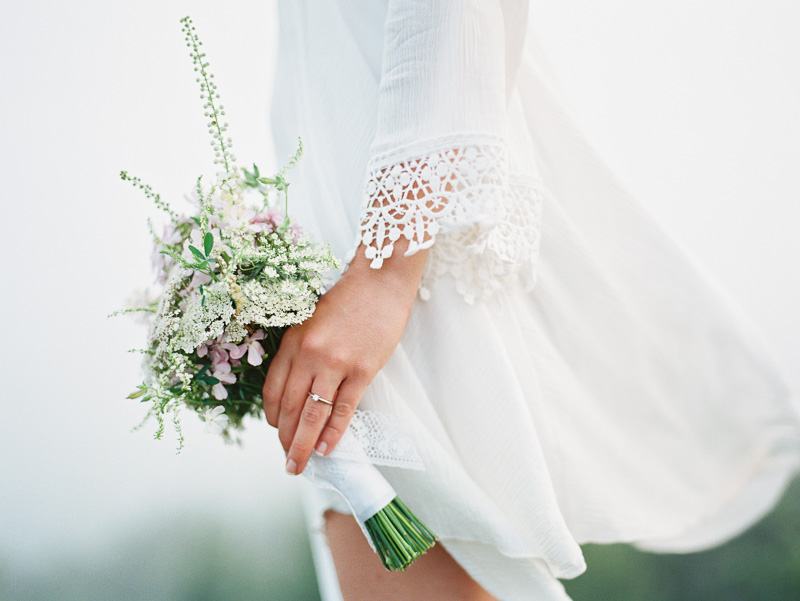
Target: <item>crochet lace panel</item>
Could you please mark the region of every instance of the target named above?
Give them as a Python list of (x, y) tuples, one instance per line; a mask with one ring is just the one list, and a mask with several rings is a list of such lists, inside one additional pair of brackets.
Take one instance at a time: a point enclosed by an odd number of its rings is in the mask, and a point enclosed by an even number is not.
[(441, 236), (431, 250), (421, 282), (419, 292), (421, 299), (427, 300), (440, 279), (447, 276), (453, 280), (456, 289), (469, 305), (488, 297), (503, 287), (508, 280), (517, 278), (529, 289), (535, 285), (541, 235), (540, 230), (541, 209), (543, 195), (540, 181), (536, 178), (511, 174), (500, 200), (498, 220), (486, 228), (483, 224), (476, 224)]
[(454, 278), (456, 287), (467, 302), (472, 303), (503, 286), (502, 278), (518, 273), (526, 265), (531, 276), (535, 273), (535, 263), (539, 247), (539, 226), (541, 202), (540, 183), (537, 178), (508, 173), (506, 141), (496, 135), (463, 135), (443, 137), (425, 144), (426, 151), (415, 153), (410, 146), (372, 157), (369, 164), (360, 224), (355, 245), (346, 260), (350, 262), (358, 245), (363, 244), (372, 268), (378, 268), (394, 253), (394, 245), (401, 236), (408, 240), (407, 256), (432, 246), (420, 288), (420, 298), (428, 299), (436, 281), (445, 274)]

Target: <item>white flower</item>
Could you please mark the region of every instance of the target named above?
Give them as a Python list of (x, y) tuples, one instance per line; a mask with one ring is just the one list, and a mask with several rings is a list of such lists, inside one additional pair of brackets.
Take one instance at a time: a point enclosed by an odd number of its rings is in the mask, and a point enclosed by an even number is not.
[(220, 406), (206, 409), (203, 415), (203, 418), (205, 422), (204, 432), (218, 434), (224, 430), (228, 423), (229, 418), (224, 413), (224, 407)]
[(225, 282), (216, 282), (204, 288), (204, 300), (197, 299), (184, 309), (177, 331), (172, 342), (174, 347), (186, 353), (190, 353), (206, 341), (215, 339), (223, 333), (225, 324), (229, 322), (235, 310)]

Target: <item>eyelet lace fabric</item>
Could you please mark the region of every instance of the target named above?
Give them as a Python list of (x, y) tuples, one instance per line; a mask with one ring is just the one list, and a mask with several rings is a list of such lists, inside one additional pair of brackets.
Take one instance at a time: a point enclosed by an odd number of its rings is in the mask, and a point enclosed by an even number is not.
[(530, 285), (535, 281), (535, 264), (539, 249), (541, 201), (541, 183), (537, 178), (509, 172), (505, 139), (491, 135), (463, 135), (443, 137), (426, 145), (427, 151), (414, 153), (412, 147), (404, 147), (373, 157), (369, 162), (361, 221), (355, 244), (346, 260), (351, 261), (358, 245), (363, 244), (372, 268), (378, 269), (394, 253), (394, 245), (402, 236), (409, 241), (406, 256), (431, 247), (419, 292), (423, 300), (428, 300), (437, 281), (443, 276), (450, 276), (466, 302), (473, 303), (504, 287), (503, 279), (517, 274), (525, 267)]
[(366, 460), (375, 465), (417, 470), (425, 469), (422, 461), (412, 441), (393, 415), (389, 413), (356, 409), (348, 427), (348, 435), (341, 440), (334, 451), (338, 458), (359, 461)]

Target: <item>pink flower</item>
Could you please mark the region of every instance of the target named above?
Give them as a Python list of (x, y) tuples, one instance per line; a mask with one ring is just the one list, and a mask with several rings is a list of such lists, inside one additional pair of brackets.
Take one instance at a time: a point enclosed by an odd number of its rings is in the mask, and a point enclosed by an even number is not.
[(291, 227), (291, 231), (293, 238), (294, 241), (297, 241), (302, 233), (303, 229), (302, 231), (302, 227), (296, 224), (292, 224)]
[(230, 369), (228, 352), (218, 344), (215, 345), (210, 348), (210, 353), (212, 368), (217, 368), (224, 365)]
[[(257, 366), (263, 363), (262, 357), (265, 353), (263, 347), (259, 341), (265, 338), (264, 330), (260, 329), (246, 337), (241, 344), (237, 345), (238, 355), (236, 358), (242, 357), (247, 352), (247, 360), (250, 365)], [(234, 357), (233, 351), (230, 357)]]
[(198, 357), (210, 356), (211, 360), (212, 370), (224, 365), (230, 370), (231, 365), (229, 363), (230, 358), (229, 354), (229, 350), (233, 349), (237, 354), (233, 357), (237, 359), (242, 356), (243, 352), (239, 355), (239, 350), (237, 346), (231, 343), (221, 343), (221, 337), (211, 342), (207, 342), (197, 347), (196, 352)]
[(269, 208), (264, 214), (266, 218), (273, 226), (277, 226), (281, 224), (284, 220), (284, 216), (282, 212), (278, 209), (274, 208)]
[(247, 350), (240, 348), (242, 346), (229, 342), (225, 342), (218, 345), (227, 352), (231, 360), (239, 360)]
[(195, 270), (194, 270), (192, 275), (192, 279), (190, 280), (189, 287), (193, 289), (198, 289), (199, 286), (208, 284), (212, 279), (208, 274)]
[(176, 245), (182, 242), (182, 236), (176, 229), (172, 223), (170, 223), (164, 226), (163, 232), (161, 240), (168, 245)]
[(278, 210), (273, 208), (269, 208), (265, 212), (257, 214), (250, 219), (249, 230), (256, 232), (263, 232), (261, 231), (271, 232), (276, 227), (282, 223), (283, 219), (282, 213)]
[[(151, 263), (153, 268), (156, 273), (156, 281), (160, 284), (165, 284), (167, 280), (167, 271), (175, 261), (167, 255), (160, 252), (161, 246), (157, 242), (151, 255)], [(161, 241), (167, 245), (175, 245), (180, 243), (182, 239), (181, 234), (175, 229), (174, 224), (170, 223), (164, 226)]]
[(168, 278), (167, 273), (170, 266), (176, 261), (167, 255), (160, 252), (160, 247), (156, 246), (151, 255), (151, 265), (156, 274), (156, 282), (162, 285), (166, 284)]
[(272, 226), (274, 225), (269, 217), (266, 213), (257, 213), (250, 221), (251, 224), (261, 226), (266, 226), (271, 229)]
[(211, 375), (220, 381), (212, 387), (212, 395), (218, 400), (223, 400), (227, 398), (228, 394), (227, 390), (224, 386), (224, 384), (234, 384), (236, 381), (236, 375), (231, 373), (231, 366), (227, 362), (221, 363), (215, 368), (213, 370)]

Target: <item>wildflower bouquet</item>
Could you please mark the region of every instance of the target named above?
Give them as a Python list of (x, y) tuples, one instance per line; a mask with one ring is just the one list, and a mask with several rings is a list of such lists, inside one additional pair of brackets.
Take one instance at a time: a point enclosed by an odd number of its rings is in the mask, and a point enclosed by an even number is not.
[[(180, 20), (200, 87), (218, 171), (215, 181), (206, 187), (199, 177), (189, 198), (194, 203), (194, 215), (182, 216), (141, 180), (123, 171), (120, 177), (142, 191), (169, 219), (160, 236), (148, 220), (155, 243), (154, 264), (161, 291), (157, 299), (118, 313), (141, 312), (150, 317), (147, 348), (142, 349), (144, 380), (129, 397), (148, 404), (147, 416), (157, 419), (156, 438), (161, 438), (169, 415), (178, 435), (178, 452), (184, 445), (178, 413), (186, 406), (200, 415), (208, 430), (230, 439), (232, 431), (242, 429), (245, 416), (262, 416), (262, 388), (269, 362), (277, 351), (285, 329), (309, 319), (324, 288), (324, 272), (340, 266), (327, 245), (315, 244), (288, 216), (288, 182), (284, 174), (302, 157), (302, 142), (288, 164), (272, 177), (262, 177), (256, 165), (251, 171), (237, 167), (218, 91), (191, 19)], [(403, 505), (385, 479), (368, 460), (352, 435), (348, 436), (339, 455), (336, 448), (328, 457), (312, 458), (310, 474), (317, 484), (341, 491), (388, 570), (403, 569), (434, 544), (436, 537)]]

